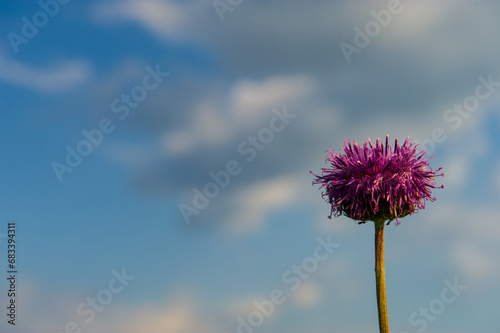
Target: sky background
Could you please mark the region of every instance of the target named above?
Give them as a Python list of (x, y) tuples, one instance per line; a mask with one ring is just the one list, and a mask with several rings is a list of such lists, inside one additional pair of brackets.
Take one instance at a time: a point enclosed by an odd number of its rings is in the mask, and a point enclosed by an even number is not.
[[(446, 176), (436, 180), (446, 188), (434, 191), (437, 200), (422, 211), (386, 228), (386, 273), (389, 317), (392, 332), (500, 333), (498, 302), (500, 294), (500, 224), (500, 146), (500, 71), (500, 3), (492, 0), (402, 0), (384, 27), (347, 58), (340, 45), (355, 45), (356, 30), (373, 26), (373, 12), (387, 11), (389, 1), (351, 1), (249, 0), (226, 2), (228, 10), (218, 13), (212, 1), (136, 0), (41, 2), (21, 0), (0, 2), (0, 162), (1, 320), (2, 332), (42, 333), (79, 332), (221, 333), (246, 332), (237, 321), (257, 311), (253, 301), (269, 300), (272, 290), (282, 290), (286, 299), (252, 332), (273, 333), (364, 333), (378, 330), (374, 273), (373, 224), (360, 225), (344, 217), (328, 220), (330, 209), (308, 171), (321, 172), (328, 147), (341, 148), (344, 139), (409, 138), (423, 142), (434, 154), (432, 168), (443, 167)], [(9, 220), (17, 220), (17, 326), (6, 324), (6, 233)], [(242, 170), (187, 223), (179, 209), (181, 204), (193, 206), (193, 196), (213, 180), (209, 173), (223, 171), (231, 160)], [(82, 131), (98, 129), (104, 118), (113, 127), (71, 171), (58, 178), (53, 163), (66, 164), (67, 147), (74, 150), (85, 137)], [(293, 291), (282, 275), (314, 254), (320, 237), (340, 245)], [(90, 320), (76, 311), (89, 297), (104, 296), (115, 270), (135, 277)], [(409, 317), (432, 304), (438, 306), (447, 281), (468, 286), (431, 321), (416, 325)], [(454, 112), (452, 107), (473, 100), (477, 90), (486, 95), (472, 111)], [(274, 116), (285, 111), (292, 116), (268, 138)], [(134, 108), (121, 101), (121, 95), (147, 91)], [(249, 137), (260, 134), (267, 143), (250, 153)], [(148, 72), (156, 70), (163, 72), (157, 85)], [(50, 15), (43, 14), (42, 5), (50, 2)], [(37, 32), (24, 27), (38, 21)], [(493, 82), (489, 88), (479, 87), (485, 79)], [(144, 91), (143, 82), (156, 87)], [(438, 132), (441, 143), (431, 138)]]

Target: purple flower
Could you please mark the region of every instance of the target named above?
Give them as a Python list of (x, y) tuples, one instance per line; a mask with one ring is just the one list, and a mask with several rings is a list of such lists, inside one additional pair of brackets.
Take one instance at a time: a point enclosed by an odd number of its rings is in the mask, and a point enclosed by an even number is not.
[(437, 188), (434, 180), (436, 176), (445, 176), (435, 173), (442, 169), (432, 170), (428, 162), (430, 158), (423, 158), (428, 152), (424, 150), (418, 151), (418, 145), (410, 142), (408, 137), (401, 147), (395, 138), (394, 150), (389, 144), (387, 135), (385, 147), (378, 139), (374, 147), (370, 139), (359, 147), (354, 140), (344, 142), (343, 153), (337, 154), (330, 149), (326, 161), (331, 163), (331, 168), (322, 168), (322, 176), (311, 173), (316, 177), (312, 184), (321, 184), (321, 188), (325, 189), (321, 196), (326, 197), (331, 206), (330, 219), (332, 215), (339, 216), (343, 214), (362, 223), (369, 221), (391, 221), (396, 219), (396, 225), (400, 224), (398, 219), (425, 208), (425, 202), (437, 200), (431, 194), (431, 188)]

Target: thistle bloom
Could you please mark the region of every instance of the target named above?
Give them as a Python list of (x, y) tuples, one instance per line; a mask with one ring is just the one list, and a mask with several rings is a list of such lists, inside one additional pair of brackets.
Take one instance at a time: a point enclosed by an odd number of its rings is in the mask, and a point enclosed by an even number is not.
[(430, 158), (424, 158), (428, 151), (418, 151), (418, 145), (410, 142), (408, 137), (402, 146), (398, 145), (397, 137), (393, 149), (389, 144), (387, 135), (385, 146), (377, 139), (375, 146), (371, 143), (370, 138), (359, 147), (355, 141), (344, 143), (343, 154), (337, 154), (330, 149), (326, 161), (331, 163), (331, 168), (323, 168), (321, 176), (316, 175), (313, 184), (320, 184), (325, 190), (322, 194), (331, 205), (331, 213), (329, 217), (344, 215), (362, 222), (373, 221), (375, 226), (375, 259), (376, 291), (380, 333), (389, 333), (389, 326), (385, 280), (384, 255), (384, 229), (385, 221), (395, 220), (399, 224), (398, 218), (414, 213), (420, 209), (424, 209), (426, 200), (435, 201), (431, 193), (431, 188), (436, 188), (435, 177), (444, 175), (435, 173), (442, 169), (432, 170), (428, 162)]
[(389, 144), (387, 135), (385, 146), (378, 138), (374, 146), (369, 138), (360, 148), (355, 141), (344, 141), (343, 153), (337, 154), (330, 149), (326, 161), (331, 163), (331, 168), (322, 168), (322, 176), (311, 173), (316, 177), (312, 184), (321, 184), (321, 188), (325, 189), (322, 194), (331, 205), (331, 213), (329, 217), (344, 215), (361, 222), (382, 220), (390, 222), (396, 218), (396, 225), (400, 224), (397, 219), (424, 209), (426, 200), (435, 201), (431, 193), (431, 188), (436, 188), (435, 177), (444, 175), (435, 173), (443, 169), (432, 170), (428, 162), (430, 158), (423, 158), (428, 152), (424, 150), (418, 151), (418, 145), (407, 140), (399, 147), (397, 137), (393, 149)]

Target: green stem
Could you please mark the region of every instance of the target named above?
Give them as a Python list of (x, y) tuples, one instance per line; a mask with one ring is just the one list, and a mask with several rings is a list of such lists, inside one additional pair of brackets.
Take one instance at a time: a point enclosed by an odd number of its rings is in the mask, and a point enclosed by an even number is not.
[(378, 311), (380, 333), (389, 333), (389, 326), (387, 306), (385, 279), (384, 256), (384, 231), (385, 221), (381, 220), (375, 222), (375, 262), (376, 284), (377, 303)]

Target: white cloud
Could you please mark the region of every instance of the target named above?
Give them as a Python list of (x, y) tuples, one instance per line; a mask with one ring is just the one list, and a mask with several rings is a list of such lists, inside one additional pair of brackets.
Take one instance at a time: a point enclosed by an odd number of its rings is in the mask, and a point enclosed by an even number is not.
[(166, 133), (163, 138), (163, 145), (167, 153), (178, 155), (188, 153), (199, 146), (210, 145), (217, 145), (225, 142), (229, 139), (232, 132), (230, 128), (230, 120), (221, 116), (221, 112), (214, 107), (211, 102), (206, 101), (199, 104), (194, 112), (190, 126), (186, 128)]
[(321, 288), (316, 284), (310, 281), (309, 281), (302, 284), (299, 289), (295, 291), (292, 295), (294, 304), (300, 307), (312, 307), (316, 306), (319, 302), (321, 298)]
[(401, 5), (403, 9), (401, 13), (392, 17), (394, 24), (389, 27), (392, 31), (394, 33), (401, 37), (407, 37), (409, 35), (426, 35), (431, 33), (437, 28), (436, 26), (451, 14), (449, 10), (454, 8), (449, 1), (432, 2), (426, 1), (419, 1), (417, 2), (405, 3)]
[(125, 1), (116, 1), (100, 3), (96, 4), (93, 10), (93, 18), (101, 23), (106, 23), (114, 21), (121, 21), (130, 20), (135, 21), (142, 25), (156, 34), (163, 37), (178, 37), (185, 27), (193, 20), (193, 16), (200, 7), (201, 2), (190, 2), (188, 3), (175, 1), (147, 0), (127, 0)]
[(207, 140), (210, 142), (224, 142), (229, 136), (229, 125), (222, 116), (220, 112), (208, 102), (207, 102), (200, 105), (194, 117), (195, 119), (194, 131), (196, 131), (199, 135), (202, 140)]
[[(124, 333), (148, 332), (153, 333), (182, 333), (217, 332), (219, 328), (207, 318), (205, 313), (199, 307), (199, 303), (187, 292), (178, 292), (167, 300), (162, 302), (138, 303), (132, 305), (124, 306), (117, 303), (113, 303), (96, 314), (95, 320), (87, 323), (75, 313), (77, 306), (88, 296), (72, 294), (70, 296), (61, 294), (53, 294), (49, 295), (40, 289), (26, 284), (21, 284), (26, 288), (22, 294), (22, 302), (18, 303), (25, 317), (33, 320), (22, 320), (18, 323), (23, 331), (30, 332), (44, 331), (49, 332), (64, 331), (65, 325), (72, 321), (76, 322), (83, 331), (89, 331), (97, 333), (117, 332)], [(47, 299), (51, 299), (50, 311), (40, 315), (40, 307), (46, 303)], [(28, 298), (25, 294), (30, 294)]]
[(220, 145), (226, 143), (235, 135), (241, 132), (241, 128), (249, 128), (264, 116), (268, 115), (273, 108), (281, 108), (286, 105), (295, 103), (311, 94), (314, 84), (310, 77), (303, 75), (297, 76), (274, 76), (260, 82), (244, 79), (236, 82), (226, 97), (226, 101), (217, 105), (211, 101), (200, 101), (193, 111), (193, 115), (188, 125), (181, 129), (166, 133), (163, 137), (163, 146), (167, 153), (177, 155), (186, 154), (201, 146), (214, 145)]
[(182, 296), (177, 296), (166, 304), (158, 306), (149, 306), (134, 310), (124, 315), (117, 316), (113, 322), (122, 326), (118, 329), (110, 330), (126, 333), (148, 332), (153, 333), (174, 333), (195, 332), (202, 327), (199, 322), (195, 311), (195, 305), (193, 301), (186, 297)]
[(227, 225), (229, 230), (236, 233), (255, 231), (262, 227), (268, 214), (275, 209), (282, 209), (288, 207), (297, 200), (300, 194), (300, 188), (293, 179), (284, 177), (268, 181), (264, 181), (256, 184), (234, 195), (234, 204), (235, 213), (226, 219)]
[(462, 244), (455, 249), (453, 257), (455, 263), (463, 274), (467, 276), (471, 280), (475, 281), (490, 278), (494, 272), (497, 263), (496, 256), (494, 258), (489, 254), (485, 254), (480, 248), (484, 244), (479, 244), (475, 246), (471, 243)]
[(292, 103), (310, 94), (314, 87), (314, 82), (308, 75), (298, 75), (296, 76), (278, 76), (270, 77), (265, 80), (260, 82), (244, 79), (237, 82), (233, 87), (229, 98), (232, 112), (236, 116), (244, 121), (252, 118), (256, 113), (260, 113), (279, 106)]
[(45, 93), (56, 93), (70, 90), (76, 86), (88, 80), (91, 74), (91, 67), (87, 62), (82, 60), (62, 61), (46, 68), (38, 68), (16, 61), (10, 61), (3, 58), (0, 62), (0, 79), (14, 85), (23, 86)]
[(190, 153), (196, 144), (196, 140), (190, 132), (186, 131), (179, 130), (177, 131), (172, 131), (165, 134), (163, 140), (163, 146), (167, 153), (175, 155), (179, 155), (183, 154)]

